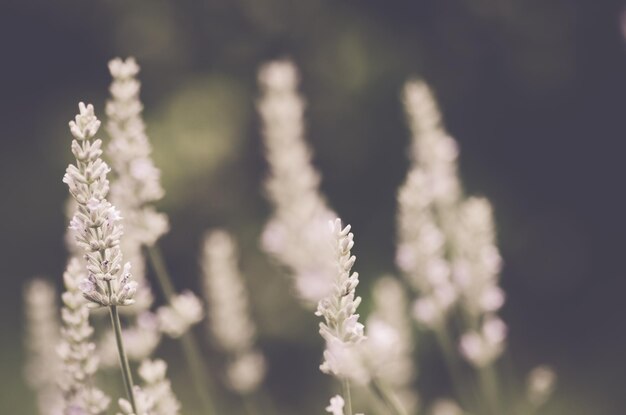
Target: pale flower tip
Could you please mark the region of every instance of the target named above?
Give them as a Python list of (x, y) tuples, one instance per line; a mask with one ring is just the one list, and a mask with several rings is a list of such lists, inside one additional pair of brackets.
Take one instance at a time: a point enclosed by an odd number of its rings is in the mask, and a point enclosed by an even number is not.
[(259, 352), (255, 350), (251, 350), (238, 357), (228, 365), (227, 372), (229, 383), (232, 389), (243, 395), (249, 394), (258, 388), (264, 377), (266, 370), (266, 364), (264, 356)]
[(167, 365), (163, 360), (159, 359), (152, 360), (148, 359), (144, 359), (141, 363), (138, 372), (141, 378), (150, 384), (155, 383), (163, 379), (165, 379), (165, 375), (167, 370)]
[(459, 349), (464, 358), (476, 367), (483, 367), (495, 361), (502, 353), (504, 349), (507, 332), (507, 327), (505, 323), (496, 316), (488, 316), (479, 331), (471, 331), (464, 334), (461, 337)]
[(109, 59), (108, 66), (110, 71), (114, 70), (112, 68), (121, 63), (121, 59), (120, 57), (116, 57), (110, 60)]
[(462, 415), (463, 411), (456, 402), (449, 399), (438, 399), (432, 406), (429, 412), (429, 415)]
[(500, 287), (496, 286), (491, 286), (483, 293), (480, 299), (480, 305), (485, 312), (494, 312), (500, 309), (504, 304), (506, 299), (506, 295)]
[(128, 414), (132, 414), (133, 413), (133, 409), (130, 403), (126, 399), (120, 398), (118, 401), (118, 406), (119, 404), (121, 410)]
[(550, 367), (546, 365), (542, 365), (533, 369), (529, 374), (527, 380), (527, 397), (531, 404), (538, 407), (544, 404), (550, 397), (553, 393), (557, 380), (557, 376), (554, 370)]
[[(326, 339), (326, 348), (324, 352), (324, 362), (320, 368), (324, 372), (328, 372), (340, 378), (349, 378), (362, 383), (367, 383), (370, 377), (360, 356), (355, 346), (365, 340), (364, 332), (364, 326), (358, 322), (359, 316), (356, 311), (362, 299), (354, 294), (358, 283), (358, 273), (350, 273), (355, 260), (350, 251), (353, 246), (353, 236), (349, 231), (350, 227), (341, 228), (341, 221), (338, 217), (331, 224), (335, 250), (337, 270), (334, 281), (329, 285), (332, 289), (330, 293), (319, 301), (316, 315), (324, 317), (324, 321), (320, 325), (320, 334)], [(339, 304), (338, 308), (333, 304)]]
[(294, 89), (298, 81), (298, 74), (295, 66), (291, 60), (287, 59), (282, 59), (269, 62), (262, 65), (259, 71), (259, 81), (263, 87), (270, 89), (283, 90)]
[(182, 336), (191, 326), (202, 320), (204, 316), (204, 312), (201, 301), (190, 291), (186, 291), (173, 297), (170, 301), (169, 305), (160, 307), (157, 311), (157, 315), (159, 323), (160, 330), (169, 336), (175, 338)]
[[(354, 238), (352, 237), (354, 236), (349, 236), (350, 235), (351, 225), (347, 224), (344, 228), (341, 218), (336, 217), (338, 218), (329, 221), (329, 226), (332, 232), (342, 237), (344, 237), (348, 236), (348, 239)], [(344, 243), (348, 243), (351, 241), (348, 241)]]
[(139, 71), (139, 66), (136, 61), (134, 57), (129, 57), (125, 59), (125, 60), (119, 57), (117, 57), (109, 61), (108, 67), (111, 74), (114, 78), (125, 80), (133, 77), (137, 75)]
[(436, 322), (440, 320), (442, 314), (440, 309), (433, 299), (428, 297), (423, 297), (425, 298), (420, 298), (415, 301), (413, 307), (413, 314), (416, 320), (421, 323), (430, 328), (435, 326)]
[(344, 413), (343, 409), (345, 405), (344, 399), (339, 395), (336, 395), (330, 399), (330, 405), (325, 408), (327, 412), (331, 413), (333, 415), (344, 415)]
[(490, 317), (485, 323), (483, 329), (486, 338), (491, 342), (496, 343), (504, 341), (507, 335), (508, 331), (508, 327), (500, 318), (496, 317)]
[(84, 279), (79, 283), (78, 287), (82, 292), (87, 293), (92, 291), (95, 290), (95, 284), (89, 279)]

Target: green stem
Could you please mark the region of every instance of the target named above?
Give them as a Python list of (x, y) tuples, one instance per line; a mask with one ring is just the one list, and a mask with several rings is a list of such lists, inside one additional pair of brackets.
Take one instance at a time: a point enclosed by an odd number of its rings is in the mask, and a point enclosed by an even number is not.
[(254, 404), (254, 412), (264, 414), (276, 414), (280, 412), (275, 406), (267, 390), (265, 390), (262, 386), (243, 397), (248, 401), (247, 405)]
[(399, 401), (397, 397), (391, 392), (387, 386), (380, 381), (381, 380), (376, 379), (369, 383), (370, 387), (374, 393), (395, 415), (407, 415), (406, 411)]
[(127, 396), (134, 413), (137, 413), (136, 405), (133, 390), (133, 380), (127, 356), (125, 352), (122, 337), (122, 331), (117, 306), (110, 306), (109, 308), (113, 327), (115, 334), (121, 369)]
[(259, 412), (256, 407), (255, 404), (254, 400), (249, 396), (243, 396), (242, 398), (245, 411), (248, 415), (259, 415)]
[(461, 404), (470, 412), (480, 413), (482, 411), (476, 410), (474, 403), (475, 401), (475, 395), (464, 382), (462, 372), (450, 338), (444, 327), (434, 329), (436, 338), (440, 346), (444, 360), (450, 376), (453, 388), (455, 391)]
[(188, 331), (181, 336), (181, 341), (183, 348), (184, 356), (198, 394), (203, 406), (205, 415), (215, 414), (212, 402), (210, 398), (210, 392), (213, 388), (210, 386), (210, 382), (205, 372), (206, 368), (205, 364), (199, 350), (199, 348), (192, 333)]
[[(499, 394), (500, 397), (499, 402), (508, 402), (525, 401), (515, 391), (520, 389), (515, 380), (516, 379), (515, 374), (514, 366), (509, 349), (505, 349), (504, 353), (501, 359), (501, 371), (499, 372), (500, 376), (498, 378), (498, 385), (500, 385)], [(532, 415), (532, 411), (522, 411), (522, 413)], [(523, 403), (519, 403), (518, 407), (523, 406)], [(504, 374), (501, 374), (503, 370)]]
[(147, 247), (147, 251), (149, 259), (155, 272), (158, 284), (166, 299), (170, 301), (175, 294), (175, 290), (165, 264), (162, 253), (157, 245)]
[(484, 396), (486, 400), (491, 413), (495, 415), (499, 413), (498, 388), (496, 376), (493, 366), (490, 365), (485, 367), (478, 369), (478, 374), (480, 381), (481, 388)]
[(345, 379), (343, 380), (342, 381), (342, 386), (344, 398), (346, 406), (346, 414), (349, 415), (353, 415), (352, 409), (351, 394), (349, 380)]
[(516, 411), (513, 413), (516, 415), (537, 415), (538, 408), (536, 406), (525, 400), (523, 400), (516, 405)]
[[(205, 415), (215, 414), (212, 402), (209, 396), (212, 389), (210, 381), (206, 375), (206, 366), (204, 362), (197, 342), (191, 331), (187, 330), (181, 337), (181, 341), (183, 349), (183, 354), (190, 372), (197, 394), (201, 401)], [(169, 303), (174, 296), (175, 292), (171, 278), (168, 272), (160, 250), (157, 245), (147, 247), (147, 251), (150, 262), (155, 273), (158, 284), (165, 297)]]

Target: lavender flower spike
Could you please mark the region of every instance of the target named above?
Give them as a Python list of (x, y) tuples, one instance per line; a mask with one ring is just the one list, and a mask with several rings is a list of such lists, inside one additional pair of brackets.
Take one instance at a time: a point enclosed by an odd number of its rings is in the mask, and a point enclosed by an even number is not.
[(320, 334), (326, 341), (326, 349), (324, 353), (324, 361), (320, 368), (324, 373), (332, 374), (342, 379), (352, 379), (366, 383), (369, 379), (368, 372), (361, 363), (358, 352), (353, 348), (366, 338), (364, 334), (364, 326), (358, 321), (359, 315), (355, 313), (361, 301), (361, 297), (355, 297), (355, 289), (359, 282), (357, 273), (351, 271), (356, 259), (351, 253), (351, 249), (354, 245), (353, 236), (348, 225), (342, 229), (341, 219), (330, 222), (331, 231), (334, 238), (334, 247), (336, 258), (336, 276), (330, 294), (319, 302), (317, 310), (315, 314), (324, 318), (324, 322), (320, 322)]
[(95, 115), (93, 106), (80, 102), (79, 107), (80, 113), (69, 124), (71, 132), (74, 137), (71, 147), (77, 164), (68, 166), (63, 180), (68, 186), (71, 194), (77, 202), (77, 209), (70, 223), (78, 246), (84, 251), (87, 264), (88, 277), (80, 283), (80, 287), (85, 297), (93, 306), (123, 306), (132, 304), (137, 285), (131, 278), (129, 263), (122, 267), (122, 255), (119, 245), (123, 231), (120, 212), (106, 199), (109, 189), (109, 182), (107, 178), (110, 168), (101, 158), (102, 152), (102, 140), (94, 138), (100, 126), (100, 122)]

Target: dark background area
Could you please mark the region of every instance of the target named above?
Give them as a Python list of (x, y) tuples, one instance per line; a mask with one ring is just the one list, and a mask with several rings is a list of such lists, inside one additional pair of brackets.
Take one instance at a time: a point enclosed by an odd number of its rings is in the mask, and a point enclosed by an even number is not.
[[(170, 215), (173, 230), (161, 241), (179, 288), (197, 287), (197, 252), (203, 230), (221, 225), (236, 233), (242, 247), (243, 267), (256, 295), (253, 299), (263, 347), (271, 359), (269, 390), (300, 413), (320, 413), (333, 385), (317, 371), (321, 342), (316, 336), (316, 321), (289, 299), (284, 277), (258, 250), (258, 236), (269, 211), (261, 190), (265, 167), (255, 111), (257, 69), (266, 59), (290, 56), (302, 71), (302, 90), (307, 100), (308, 137), (323, 175), (323, 190), (339, 214), (354, 227), (364, 291), (380, 273), (393, 271), (395, 195), (407, 169), (408, 134), (399, 95), (405, 80), (422, 76), (436, 90), (448, 129), (461, 147), (461, 174), (468, 193), (488, 196), (495, 207), (504, 267), (501, 280), (509, 298), (502, 315), (510, 328), (510, 351), (520, 376), (536, 363), (552, 363), (561, 377), (556, 399), (545, 413), (575, 415), (620, 415), (626, 413), (626, 317), (624, 250), (626, 243), (625, 151), (626, 52), (621, 30), (622, 1), (524, 0), (309, 0), (53, 1), (0, 1), (0, 274), (2, 281), (0, 308), (0, 413), (31, 413), (33, 409), (20, 371), (23, 363), (21, 289), (27, 278), (43, 274), (59, 283), (65, 262), (63, 205), (68, 191), (60, 179), (70, 158), (67, 122), (74, 116), (78, 100), (93, 102), (102, 118), (109, 80), (106, 64), (114, 56), (135, 56), (141, 65), (142, 95), (156, 162), (162, 169), (167, 195), (159, 207)], [(436, 389), (442, 375), (423, 372), (419, 381), (428, 390)]]

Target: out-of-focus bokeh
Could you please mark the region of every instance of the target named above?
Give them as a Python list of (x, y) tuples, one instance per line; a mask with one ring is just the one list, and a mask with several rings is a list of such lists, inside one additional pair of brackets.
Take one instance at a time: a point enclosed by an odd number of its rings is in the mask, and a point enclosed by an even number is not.
[[(336, 384), (318, 370), (322, 344), (317, 332), (317, 319), (298, 305), (284, 275), (258, 248), (259, 234), (270, 211), (261, 189), (266, 169), (255, 107), (257, 97), (256, 70), (269, 58), (290, 57), (299, 66), (307, 104), (308, 139), (323, 177), (322, 188), (335, 210), (354, 227), (362, 294), (380, 274), (393, 271), (396, 191), (406, 172), (409, 137), (399, 96), (404, 81), (417, 76), (429, 82), (439, 98), (449, 131), (461, 144), (461, 175), (468, 192), (487, 196), (494, 203), (504, 264), (502, 283), (508, 297), (502, 316), (509, 325), (512, 362), (520, 376), (537, 363), (550, 363), (559, 374), (559, 387), (545, 414), (620, 415), (626, 412), (626, 315), (624, 250), (626, 246), (626, 145), (626, 49), (621, 30), (622, 1), (529, 0), (191, 0), (75, 1), (3, 0), (0, 5), (0, 325), (0, 414), (34, 414), (33, 401), (21, 375), (24, 358), (21, 293), (26, 280), (41, 274), (60, 284), (66, 257), (64, 245), (66, 186), (60, 181), (70, 157), (68, 124), (81, 100), (92, 102), (102, 116), (109, 80), (106, 64), (113, 56), (135, 56), (142, 67), (142, 93), (148, 130), (167, 193), (159, 208), (170, 215), (172, 230), (161, 242), (178, 289), (199, 287), (198, 245), (205, 230), (219, 225), (235, 233), (243, 252), (241, 262), (253, 295), (254, 317), (259, 325), (261, 347), (271, 360), (267, 388), (287, 413), (320, 414)], [(419, 385), (428, 395), (444, 394), (449, 386), (436, 358), (421, 367)], [(158, 353), (171, 362), (177, 362), (178, 344), (167, 341)], [(192, 392), (178, 382), (185, 374), (174, 369), (174, 389), (184, 398)], [(419, 346), (426, 355), (432, 341)]]

